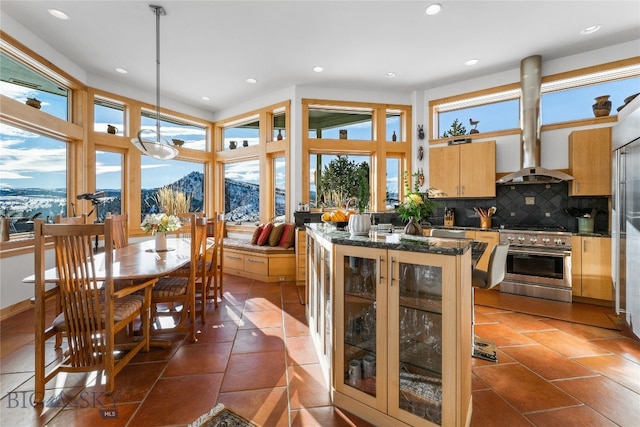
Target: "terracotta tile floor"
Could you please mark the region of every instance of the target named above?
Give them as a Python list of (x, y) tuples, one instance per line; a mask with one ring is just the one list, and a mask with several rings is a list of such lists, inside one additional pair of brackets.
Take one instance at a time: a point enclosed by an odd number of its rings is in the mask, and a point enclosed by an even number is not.
[[(333, 406), (313, 347), (296, 287), (293, 283), (269, 284), (232, 276), (225, 276), (225, 299), (217, 308), (209, 307), (206, 325), (198, 324), (198, 342), (192, 344), (182, 335), (170, 335), (171, 348), (138, 355), (116, 378), (116, 391), (113, 396), (104, 396), (100, 374), (59, 376), (47, 384), (49, 404), (42, 408), (33, 408), (29, 401), (33, 387), (33, 311), (26, 311), (4, 321), (0, 326), (0, 426), (83, 426), (87, 425), (130, 426), (185, 426), (220, 402), (264, 427), (287, 426), (370, 426), (366, 422)], [(477, 305), (475, 334), (496, 341), (499, 359), (496, 364), (473, 358), (473, 407), (472, 426), (640, 426), (640, 342), (626, 336), (624, 332), (496, 308)], [(571, 306), (571, 319), (588, 320), (590, 307)], [(60, 355), (51, 342), (47, 342), (47, 361), (53, 363)], [(118, 418), (104, 419), (100, 410), (116, 406)], [(527, 299), (528, 313), (533, 305), (546, 306), (543, 300)]]

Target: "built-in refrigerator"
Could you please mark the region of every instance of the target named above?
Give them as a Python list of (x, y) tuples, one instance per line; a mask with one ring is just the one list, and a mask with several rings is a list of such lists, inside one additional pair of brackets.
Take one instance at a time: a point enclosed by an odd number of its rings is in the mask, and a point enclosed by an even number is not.
[(612, 209), (612, 276), (615, 293), (616, 312), (624, 318), (629, 327), (636, 336), (640, 337), (640, 96), (638, 96), (620, 111), (618, 124), (613, 128), (613, 186)]

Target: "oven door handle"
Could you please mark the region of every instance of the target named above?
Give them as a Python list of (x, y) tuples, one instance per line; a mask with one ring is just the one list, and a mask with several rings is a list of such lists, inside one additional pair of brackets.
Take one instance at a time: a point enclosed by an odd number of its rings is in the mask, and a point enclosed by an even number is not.
[(571, 251), (567, 251), (563, 250), (559, 251), (544, 251), (532, 249), (522, 249), (510, 247), (508, 251), (509, 253), (514, 254), (535, 255), (542, 256), (563, 257), (571, 255)]

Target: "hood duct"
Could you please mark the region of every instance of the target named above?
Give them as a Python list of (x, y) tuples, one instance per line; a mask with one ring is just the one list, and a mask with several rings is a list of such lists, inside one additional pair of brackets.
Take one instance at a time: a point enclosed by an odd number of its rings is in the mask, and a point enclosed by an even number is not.
[(520, 106), (521, 148), (521, 170), (511, 173), (499, 179), (498, 184), (547, 183), (555, 183), (574, 179), (573, 177), (560, 171), (547, 169), (540, 166), (541, 161), (540, 148), (541, 121), (540, 114), (541, 86), (541, 56), (537, 55), (526, 58), (521, 61), (521, 89), (522, 93)]

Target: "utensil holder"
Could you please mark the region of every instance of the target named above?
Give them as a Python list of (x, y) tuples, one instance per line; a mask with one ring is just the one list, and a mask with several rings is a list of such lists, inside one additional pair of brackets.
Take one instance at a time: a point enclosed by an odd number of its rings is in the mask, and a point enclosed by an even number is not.
[(492, 218), (490, 217), (480, 217), (480, 227), (483, 229), (490, 229), (492, 225)]
[(594, 229), (594, 218), (577, 218), (578, 220), (578, 232), (581, 233), (593, 233)]

